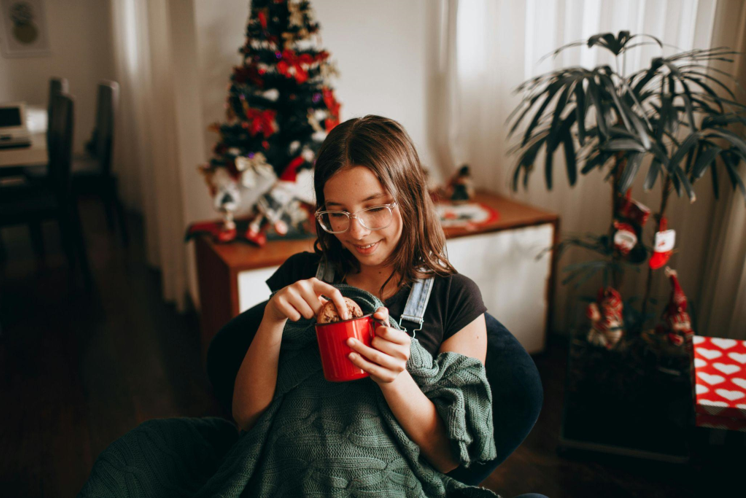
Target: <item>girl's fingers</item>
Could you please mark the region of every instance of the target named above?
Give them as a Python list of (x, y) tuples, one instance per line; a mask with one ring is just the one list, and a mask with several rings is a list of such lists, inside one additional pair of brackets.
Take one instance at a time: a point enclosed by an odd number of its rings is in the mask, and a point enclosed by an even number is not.
[(386, 353), (380, 350), (367, 346), (361, 342), (353, 339), (354, 340), (348, 340), (348, 345), (356, 352), (367, 360), (380, 366), (388, 370), (394, 371), (397, 373), (402, 371), (406, 363), (403, 359)]
[(298, 321), (302, 316), (288, 301), (283, 298), (278, 298), (276, 305), (277, 310), (283, 315), (292, 321)]
[(342, 319), (346, 320), (350, 318), (344, 298), (340, 290), (333, 286), (314, 277), (308, 281), (313, 288), (313, 292), (317, 295), (323, 295), (333, 301)]
[[(288, 301), (304, 318), (309, 319), (314, 318), (316, 314), (309, 304), (305, 296), (299, 293), (292, 293), (289, 297)], [(314, 301), (316, 301), (315, 296), (314, 297)]]
[(375, 312), (373, 316), (377, 319), (384, 322), (384, 323), (388, 323), (388, 316), (389, 318), (388, 309), (385, 307), (379, 307)]
[(378, 337), (374, 337), (371, 343), (372, 347), (388, 355), (401, 360), (408, 360), (410, 354), (410, 350), (409, 346), (394, 343)]
[(358, 353), (352, 353), (348, 356), (351, 362), (369, 374), (375, 379), (385, 382), (393, 382), (401, 371), (399, 370), (393, 371), (370, 361), (360, 354)]
[(407, 333), (401, 330), (398, 330), (392, 327), (384, 326), (378, 326), (376, 329), (376, 336), (397, 344), (409, 346), (411, 343), (411, 339)]

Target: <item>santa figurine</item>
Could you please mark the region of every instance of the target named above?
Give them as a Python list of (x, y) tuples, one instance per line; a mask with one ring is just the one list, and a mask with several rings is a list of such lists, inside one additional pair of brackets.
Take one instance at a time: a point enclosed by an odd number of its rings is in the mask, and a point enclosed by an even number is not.
[(679, 346), (692, 341), (694, 331), (692, 330), (690, 317), (687, 311), (688, 302), (678, 280), (676, 271), (666, 267), (665, 272), (671, 283), (671, 292), (670, 299), (655, 330), (659, 337), (665, 337), (674, 345)]
[(623, 315), (622, 317), (623, 305), (620, 294), (614, 289), (609, 287), (606, 289), (600, 289), (598, 295), (597, 302), (589, 304), (586, 310), (586, 314), (591, 322), (591, 327), (588, 333), (587, 339), (589, 343), (611, 349), (617, 345), (623, 336), (624, 332)]
[(236, 235), (236, 226), (233, 217), (235, 211), (238, 207), (240, 200), (240, 193), (236, 183), (225, 168), (217, 168), (212, 174), (210, 178), (210, 182), (214, 197), (214, 206), (223, 216), (223, 224), (216, 236), (220, 242), (227, 242), (235, 239)]

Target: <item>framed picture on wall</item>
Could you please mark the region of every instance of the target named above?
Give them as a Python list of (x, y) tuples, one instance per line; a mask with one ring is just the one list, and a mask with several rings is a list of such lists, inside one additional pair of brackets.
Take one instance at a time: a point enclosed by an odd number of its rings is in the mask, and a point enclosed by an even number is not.
[(21, 57), (49, 55), (50, 51), (47, 24), (43, 0), (0, 0), (0, 47), (5, 57)]

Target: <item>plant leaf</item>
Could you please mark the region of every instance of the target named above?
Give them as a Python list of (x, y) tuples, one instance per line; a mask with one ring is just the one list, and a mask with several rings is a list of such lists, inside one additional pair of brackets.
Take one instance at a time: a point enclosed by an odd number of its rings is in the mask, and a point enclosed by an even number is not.
[(563, 137), (563, 143), (565, 155), (565, 160), (568, 178), (571, 186), (574, 186), (577, 180), (577, 165), (572, 134), (569, 127)]
[(746, 201), (746, 187), (738, 172), (736, 168), (739, 161), (732, 158), (728, 151), (724, 151), (721, 155), (721, 159), (722, 158), (734, 189), (738, 188)]
[(640, 152), (636, 152), (628, 155), (626, 164), (621, 176), (618, 191), (623, 194), (625, 192), (629, 189), (636, 175), (640, 168), (644, 153)]
[(696, 180), (701, 178), (704, 174), (706, 170), (722, 150), (719, 146), (713, 146), (704, 150), (699, 156), (694, 166), (692, 173), (692, 178)]
[(605, 150), (614, 151), (626, 151), (645, 152), (646, 149), (638, 142), (634, 139), (630, 138), (616, 138), (610, 140), (603, 146)]
[(552, 100), (555, 94), (564, 83), (565, 79), (563, 78), (551, 84), (543, 93), (547, 96), (537, 111), (525, 132), (522, 144), (524, 147), (530, 140), (532, 131), (535, 128), (548, 105)]
[(702, 132), (693, 132), (688, 135), (678, 148), (675, 153), (672, 157), (669, 164), (669, 169), (677, 167), (679, 163), (683, 158), (698, 142), (702, 137)]
[(583, 80), (581, 80), (575, 85), (576, 108), (578, 132), (578, 138), (581, 146), (585, 144), (585, 137), (586, 133), (585, 128), (585, 120), (587, 108), (585, 98), (585, 92), (583, 88)]
[(606, 110), (603, 106), (598, 85), (595, 82), (593, 78), (588, 78), (588, 88), (592, 103), (596, 110), (596, 120), (600, 133), (604, 136), (608, 136), (608, 130), (605, 113)]
[(644, 191), (648, 191), (652, 189), (656, 181), (661, 168), (661, 163), (656, 157), (651, 163), (643, 187)]

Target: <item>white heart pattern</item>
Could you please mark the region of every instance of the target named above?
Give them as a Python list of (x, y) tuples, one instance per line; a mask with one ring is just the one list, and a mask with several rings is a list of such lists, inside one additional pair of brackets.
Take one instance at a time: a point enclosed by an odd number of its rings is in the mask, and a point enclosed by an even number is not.
[(709, 392), (709, 388), (701, 384), (696, 384), (696, 394), (698, 395), (703, 394)]
[(732, 401), (746, 397), (746, 394), (740, 391), (732, 391), (724, 389), (717, 389), (715, 392), (720, 396), (729, 400)]
[(736, 378), (730, 380), (736, 385), (745, 389), (746, 389), (746, 379)]
[(717, 375), (712, 375), (702, 372), (698, 372), (697, 374), (700, 378), (706, 382), (711, 385), (715, 385), (721, 383), (726, 379), (724, 377)]
[(716, 369), (728, 375), (732, 374), (740, 370), (741, 368), (740, 367), (736, 365), (719, 363), (716, 363), (712, 365)]
[(694, 360), (694, 364), (695, 368), (701, 368), (706, 366), (707, 364), (707, 362), (706, 362), (700, 358), (695, 358)]
[(702, 336), (694, 336), (693, 339), (693, 344), (699, 344), (703, 342), (704, 342), (705, 338)]
[(737, 341), (733, 339), (716, 338), (712, 338), (711, 341), (714, 344), (718, 346), (722, 349), (728, 349), (736, 345)]
[(723, 355), (721, 351), (704, 349), (705, 348), (697, 348), (697, 352), (699, 353), (706, 358), (710, 360), (717, 358)]
[(743, 354), (732, 352), (728, 354), (730, 358), (742, 364), (746, 364), (746, 354)]
[(736, 407), (741, 409), (746, 410), (746, 404), (737, 404)]
[(724, 409), (728, 407), (728, 402), (718, 401), (702, 400), (699, 404), (703, 406), (706, 412), (712, 415), (717, 415), (723, 411)]

